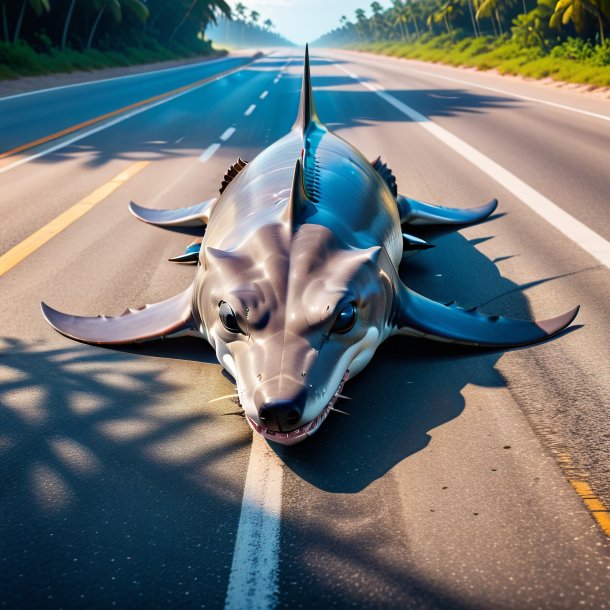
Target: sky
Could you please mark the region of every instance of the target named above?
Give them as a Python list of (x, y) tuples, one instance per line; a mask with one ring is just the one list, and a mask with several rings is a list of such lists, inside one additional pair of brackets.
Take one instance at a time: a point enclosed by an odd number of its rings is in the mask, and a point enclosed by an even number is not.
[[(354, 13), (356, 9), (363, 8), (369, 15), (370, 11), (370, 0), (240, 0), (250, 10), (254, 9), (261, 14), (260, 22), (268, 18), (274, 22), (276, 31), (288, 39), (298, 44), (302, 44), (313, 41), (322, 35), (340, 25), (340, 16), (346, 15), (350, 21), (354, 21)], [(389, 0), (381, 0), (380, 4), (385, 7), (389, 6)], [(239, 0), (232, 0), (228, 2), (233, 8)]]

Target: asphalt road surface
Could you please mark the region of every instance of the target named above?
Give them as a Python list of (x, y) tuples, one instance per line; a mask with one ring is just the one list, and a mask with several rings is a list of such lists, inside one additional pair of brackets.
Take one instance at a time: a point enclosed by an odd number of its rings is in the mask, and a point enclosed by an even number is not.
[(373, 160), (380, 154), (394, 170), (401, 193), (433, 202), (465, 207), (499, 197), (500, 209), (489, 221), (457, 231), (420, 232), (438, 247), (408, 260), (401, 271), (406, 284), (427, 296), (514, 317), (551, 317), (580, 304), (581, 311), (572, 329), (547, 343), (512, 351), (480, 351), (398, 337), (381, 347), (370, 366), (343, 390), (354, 400), (341, 406), (351, 415), (332, 414), (316, 435), (297, 447), (279, 449), (253, 437), (236, 403), (211, 401), (235, 388), (206, 343), (188, 338), (116, 350), (78, 344), (55, 333), (40, 316), (41, 299), (58, 309), (83, 315), (110, 314), (169, 297), (189, 286), (194, 268), (169, 264), (167, 258), (181, 252), (192, 236), (145, 226), (127, 212), (129, 199), (150, 207), (181, 207), (214, 195), (228, 166), (239, 156), (248, 160), (289, 130), (295, 118), (301, 81), (302, 51), (278, 51), (248, 64), (244, 58), (0, 100), (0, 151), (7, 151), (142, 100), (200, 83), (126, 117), (121, 114), (2, 160), (0, 171), (0, 608), (35, 608), (599, 608), (609, 607), (608, 556), (604, 527), (609, 531), (610, 277), (603, 245), (610, 237), (610, 102), (496, 76), (345, 52), (320, 51), (313, 56), (312, 71), (319, 117)]

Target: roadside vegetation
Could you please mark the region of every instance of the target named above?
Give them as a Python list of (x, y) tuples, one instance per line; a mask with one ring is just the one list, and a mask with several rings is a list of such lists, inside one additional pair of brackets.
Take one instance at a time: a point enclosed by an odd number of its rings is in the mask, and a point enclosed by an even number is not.
[(263, 19), (258, 11), (249, 9), (242, 3), (237, 3), (234, 8), (232, 18), (221, 15), (215, 24), (211, 24), (206, 31), (206, 35), (217, 44), (229, 48), (249, 48), (259, 46), (292, 46), (293, 44), (274, 31), (276, 25), (269, 19)]
[(237, 24), (232, 23), (233, 15), (229, 4), (223, 0), (0, 0), (0, 79), (59, 72), (96, 69), (114, 66), (122, 66), (213, 54), (212, 44), (206, 34), (206, 29), (221, 20), (224, 27), (245, 28), (249, 34), (265, 34), (265, 44), (278, 43), (279, 36), (271, 31), (272, 24), (267, 20), (258, 25), (260, 14), (251, 10), (247, 23), (244, 5), (237, 4)]
[(342, 16), (341, 26), (315, 41), (318, 46), (345, 47), (390, 55), (482, 69), (497, 69), (500, 73), (517, 74), (534, 78), (551, 78), (556, 80), (610, 87), (610, 0), (394, 0), (391, 7), (384, 10), (378, 1), (371, 3), (369, 16), (363, 8), (356, 11), (354, 22)]

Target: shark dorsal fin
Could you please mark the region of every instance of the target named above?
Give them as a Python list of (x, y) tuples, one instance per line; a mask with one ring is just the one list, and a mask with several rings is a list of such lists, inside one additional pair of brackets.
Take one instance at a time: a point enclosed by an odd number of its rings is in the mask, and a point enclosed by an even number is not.
[(394, 197), (398, 197), (398, 192), (397, 188), (396, 179), (391, 169), (388, 167), (386, 163), (382, 161), (381, 157), (378, 157), (375, 161), (371, 162), (372, 167), (379, 173), (388, 186)]
[(292, 233), (296, 232), (299, 226), (306, 217), (306, 212), (311, 212), (315, 211), (315, 207), (308, 195), (305, 189), (303, 170), (303, 165), (301, 159), (297, 159), (294, 172), (291, 191), (286, 211), (286, 219), (289, 223)]
[(309, 55), (308, 44), (305, 48), (304, 69), (302, 83), (302, 88), (298, 115), (295, 123), (292, 129), (298, 129), (304, 134), (312, 122), (317, 124), (320, 122), (316, 111), (311, 84)]
[(248, 163), (247, 161), (243, 161), (239, 156), (238, 159), (235, 163), (230, 166), (225, 175), (219, 191), (221, 195), (230, 183)]

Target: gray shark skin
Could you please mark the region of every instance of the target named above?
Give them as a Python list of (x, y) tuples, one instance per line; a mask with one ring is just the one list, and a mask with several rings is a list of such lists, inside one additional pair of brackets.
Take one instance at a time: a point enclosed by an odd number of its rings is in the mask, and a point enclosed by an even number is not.
[(238, 397), (250, 427), (272, 441), (291, 445), (316, 432), (334, 406), (346, 381), (367, 366), (378, 346), (391, 335), (402, 334), (447, 342), (494, 347), (519, 346), (541, 341), (559, 332), (574, 321), (578, 308), (550, 320), (535, 322), (485, 315), (432, 301), (405, 287), (397, 272), (404, 250), (410, 253), (430, 247), (424, 240), (403, 233), (401, 224), (462, 223), (479, 221), (492, 213), (498, 202), (467, 210), (436, 207), (399, 195), (392, 172), (379, 160), (371, 163), (349, 144), (329, 131), (317, 117), (311, 88), (307, 49), (299, 113), (292, 131), (247, 163), (240, 160), (228, 170), (219, 196), (180, 210), (148, 210), (132, 203), (130, 209), (141, 220), (161, 226), (207, 225), (201, 245), (194, 243), (176, 261), (198, 260), (194, 282), (186, 291), (163, 302), (128, 311), (117, 317), (80, 317), (63, 314), (42, 303), (43, 315), (59, 333), (86, 343), (111, 345), (190, 335), (208, 340), (221, 364), (236, 380)]

